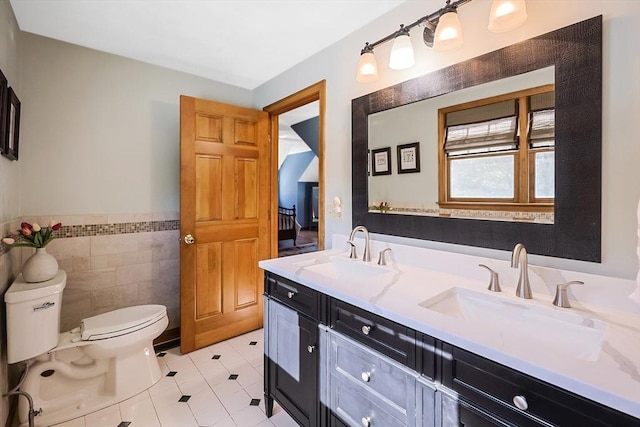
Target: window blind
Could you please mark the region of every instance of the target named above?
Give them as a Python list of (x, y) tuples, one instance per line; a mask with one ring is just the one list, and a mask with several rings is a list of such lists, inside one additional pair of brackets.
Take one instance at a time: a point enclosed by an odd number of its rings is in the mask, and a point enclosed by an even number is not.
[(551, 147), (555, 145), (555, 100), (554, 98), (555, 92), (547, 92), (545, 93), (537, 94), (530, 97), (529, 130), (529, 136), (528, 134), (529, 143), (532, 148)]
[(446, 153), (451, 156), (494, 151), (510, 150), (518, 148), (516, 135), (517, 129), (517, 100), (508, 100), (492, 104), (447, 113), (445, 118), (446, 128), (444, 147)]

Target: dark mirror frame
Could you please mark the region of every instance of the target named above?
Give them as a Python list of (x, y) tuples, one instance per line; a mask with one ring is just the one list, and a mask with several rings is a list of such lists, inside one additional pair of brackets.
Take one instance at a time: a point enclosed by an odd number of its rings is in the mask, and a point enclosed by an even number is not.
[[(401, 83), (352, 100), (352, 226), (365, 225), (370, 232), (428, 240), (511, 251), (517, 242), (523, 243), (529, 253), (557, 257), (596, 262), (601, 262), (601, 184), (602, 136), (602, 16), (598, 16)], [(368, 147), (368, 115), (469, 87), (528, 72), (555, 65), (556, 124), (554, 224), (545, 224), (372, 213), (368, 209), (367, 151)], [(422, 187), (416, 183), (416, 190)]]

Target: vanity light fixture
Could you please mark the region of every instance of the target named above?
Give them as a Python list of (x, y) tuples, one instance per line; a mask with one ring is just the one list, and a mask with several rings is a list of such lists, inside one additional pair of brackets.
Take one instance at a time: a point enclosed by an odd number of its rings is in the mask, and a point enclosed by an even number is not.
[(404, 25), (400, 25), (400, 29), (396, 33), (390, 55), (389, 64), (390, 69), (399, 70), (407, 69), (413, 66), (415, 62), (413, 49), (410, 38), (408, 29), (404, 28)]
[[(389, 41), (394, 40), (389, 60), (389, 68), (396, 70), (401, 70), (409, 68), (415, 64), (414, 54), (409, 35), (410, 30), (418, 26), (424, 26), (423, 39), (425, 44), (437, 51), (446, 51), (461, 46), (463, 42), (462, 29), (457, 13), (457, 8), (473, 0), (446, 0), (446, 4), (443, 8), (423, 17), (408, 25), (400, 25), (400, 29), (373, 43), (366, 43), (362, 50), (357, 69), (356, 80), (362, 83), (374, 82), (378, 77), (377, 63), (373, 51), (376, 47)], [(502, 32), (511, 30), (524, 23), (527, 17), (525, 0), (493, 0), (491, 9), (488, 29), (492, 32)]]
[(367, 42), (361, 52), (361, 56), (357, 68), (356, 80), (362, 83), (366, 83), (375, 81), (378, 77), (377, 62), (373, 53), (373, 50), (369, 44)]
[(505, 32), (513, 29), (526, 22), (527, 16), (525, 0), (493, 0), (491, 8), (488, 29), (492, 32)]
[(445, 51), (457, 48), (463, 44), (462, 27), (456, 11), (456, 10), (450, 7), (449, 11), (441, 16), (437, 25), (434, 37), (433, 49), (437, 51)]

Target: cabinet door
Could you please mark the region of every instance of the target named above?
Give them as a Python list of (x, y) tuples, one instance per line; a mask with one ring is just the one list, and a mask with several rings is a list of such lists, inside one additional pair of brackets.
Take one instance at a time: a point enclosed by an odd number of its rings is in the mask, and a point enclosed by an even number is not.
[(440, 427), (511, 427), (513, 426), (464, 401), (457, 398), (452, 397), (445, 393), (439, 392), (441, 404), (441, 417)]
[(435, 427), (437, 417), (435, 384), (434, 384), (421, 378), (416, 381), (416, 427)]
[(272, 301), (270, 305), (269, 337), (269, 360), (268, 364), (269, 376), (268, 392), (300, 425), (309, 427), (318, 425), (318, 347), (318, 323), (282, 305)]

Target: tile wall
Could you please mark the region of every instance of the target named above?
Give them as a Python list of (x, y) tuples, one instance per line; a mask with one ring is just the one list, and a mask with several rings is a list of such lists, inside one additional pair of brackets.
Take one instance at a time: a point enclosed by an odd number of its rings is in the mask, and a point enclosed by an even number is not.
[[(67, 330), (79, 325), (82, 318), (137, 304), (162, 304), (168, 307), (169, 323), (168, 329), (177, 328), (180, 322), (179, 273), (179, 212), (121, 215), (101, 215), (42, 217), (26, 217), (21, 219), (31, 223), (48, 224), (52, 219), (63, 224), (56, 237), (47, 247), (47, 251), (56, 257), (60, 268), (68, 273), (67, 285), (63, 295), (61, 330)], [(27, 248), (9, 250), (3, 244), (0, 248), (0, 259), (10, 256), (12, 260), (11, 280), (16, 276), (22, 263), (34, 250)], [(10, 230), (19, 226), (19, 221), (14, 221), (11, 225), (3, 228), (3, 236)]]

